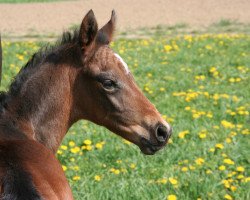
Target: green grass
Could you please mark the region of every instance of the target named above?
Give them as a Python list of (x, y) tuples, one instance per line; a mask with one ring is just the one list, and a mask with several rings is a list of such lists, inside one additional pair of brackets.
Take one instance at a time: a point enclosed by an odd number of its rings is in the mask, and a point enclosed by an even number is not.
[[(250, 34), (202, 34), (194, 36), (190, 35), (172, 37), (166, 36), (143, 39), (119, 39), (112, 45), (113, 49), (121, 55), (128, 64), (138, 83), (146, 95), (172, 125), (174, 130), (172, 141), (165, 149), (152, 156), (144, 156), (135, 145), (127, 143), (119, 137), (103, 128), (86, 121), (79, 122), (72, 127), (63, 142), (64, 146), (58, 151), (58, 156), (62, 164), (67, 167), (66, 173), (76, 199), (98, 200), (102, 199), (127, 200), (160, 200), (167, 199), (168, 195), (176, 195), (177, 199), (185, 200), (208, 199), (223, 199), (226, 194), (230, 195), (233, 199), (250, 199), (249, 184), (249, 166), (250, 158), (249, 141), (250, 80)], [(9, 43), (5, 42), (3, 46), (4, 50), (4, 64), (2, 89), (6, 88), (13, 76), (41, 44), (30, 42), (17, 42)], [(105, 142), (102, 149), (95, 148), (96, 144), (102, 146), (101, 142)], [(84, 140), (90, 140), (92, 145), (84, 145)], [(100, 182), (95, 180), (95, 176), (101, 176)], [(245, 172), (241, 172), (239, 167), (243, 167)], [(77, 147), (84, 148), (80, 151)], [(92, 148), (90, 151), (85, 148)], [(221, 166), (225, 166), (225, 171)]]

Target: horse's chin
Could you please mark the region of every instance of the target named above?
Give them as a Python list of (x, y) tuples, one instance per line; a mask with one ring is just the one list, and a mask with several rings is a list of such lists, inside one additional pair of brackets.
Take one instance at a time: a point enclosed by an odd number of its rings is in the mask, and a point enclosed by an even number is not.
[(166, 145), (155, 145), (153, 144), (148, 140), (144, 138), (142, 138), (141, 141), (141, 145), (139, 147), (142, 153), (146, 155), (153, 155), (158, 151), (164, 147)]

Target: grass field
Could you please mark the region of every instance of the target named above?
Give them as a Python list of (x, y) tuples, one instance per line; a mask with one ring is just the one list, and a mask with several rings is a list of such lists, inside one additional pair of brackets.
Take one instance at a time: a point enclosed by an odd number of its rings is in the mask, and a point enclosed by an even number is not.
[[(249, 174), (250, 151), (249, 146), (250, 121), (249, 117), (250, 105), (250, 34), (202, 34), (198, 35), (168, 36), (154, 37), (147, 39), (119, 39), (112, 45), (113, 49), (121, 55), (128, 64), (138, 83), (146, 95), (156, 106), (162, 114), (171, 124), (174, 130), (173, 136), (168, 147), (153, 156), (143, 156), (136, 146), (116, 136), (105, 129), (86, 121), (79, 122), (72, 127), (58, 152), (58, 156), (62, 164), (73, 190), (75, 198), (81, 200), (85, 199), (92, 200), (108, 199), (115, 200), (167, 200), (229, 199), (245, 200), (250, 199), (249, 183), (250, 179)], [(33, 53), (38, 49), (41, 44), (32, 42), (4, 42), (4, 65), (2, 89), (6, 88), (12, 78)]]

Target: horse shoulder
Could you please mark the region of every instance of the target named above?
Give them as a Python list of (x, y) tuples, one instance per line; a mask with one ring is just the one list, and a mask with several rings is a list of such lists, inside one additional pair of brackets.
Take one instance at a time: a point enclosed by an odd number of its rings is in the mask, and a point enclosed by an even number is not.
[[(67, 200), (72, 200), (73, 198), (72, 193), (61, 166), (59, 162), (55, 157), (52, 152), (39, 143), (34, 141), (24, 140), (19, 140), (17, 141), (8, 141), (0, 142), (0, 153), (4, 155), (0, 157), (0, 179), (2, 187), (0, 194), (3, 193), (4, 200), (7, 200), (9, 195), (21, 195), (17, 192), (19, 194), (9, 194), (8, 190), (9, 191), (14, 191), (13, 189), (20, 187), (26, 187), (28, 192), (33, 196), (32, 198), (37, 200), (42, 199), (54, 200), (58, 199)], [(7, 164), (11, 162), (15, 166), (19, 166), (14, 168), (13, 168)], [(6, 154), (8, 158), (14, 158), (14, 159), (6, 161)], [(18, 174), (18, 176), (13, 176), (13, 174)], [(3, 146), (8, 148), (1, 148)], [(29, 197), (24, 200), (30, 199)], [(5, 194), (7, 190), (8, 194)], [(12, 148), (12, 152), (10, 152)]]

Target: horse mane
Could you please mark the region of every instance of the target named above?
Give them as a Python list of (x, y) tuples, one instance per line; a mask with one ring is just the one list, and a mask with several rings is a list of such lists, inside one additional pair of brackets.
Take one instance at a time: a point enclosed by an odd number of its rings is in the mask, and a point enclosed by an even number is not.
[(1, 85), (2, 71), (2, 49), (1, 38), (1, 34), (0, 37), (0, 83)]
[(9, 87), (8, 91), (1, 91), (0, 94), (0, 114), (7, 106), (7, 102), (13, 97), (17, 96), (19, 93), (24, 82), (37, 70), (38, 70), (42, 63), (49, 62), (55, 63), (60, 59), (57, 59), (61, 56), (59, 55), (60, 53), (69, 49), (75, 48), (77, 52), (72, 54), (74, 56), (74, 60), (80, 59), (80, 53), (76, 53), (79, 52), (80, 51), (79, 38), (79, 30), (77, 29), (72, 32), (68, 31), (64, 32), (60, 39), (53, 45), (48, 44), (43, 47), (42, 47), (35, 53), (33, 55), (29, 61), (22, 67), (20, 71), (15, 77), (11, 83)]

